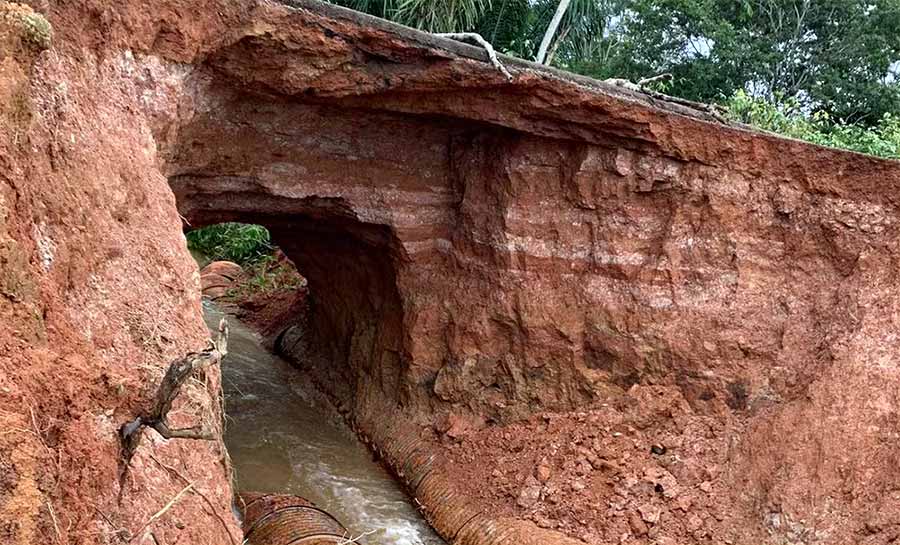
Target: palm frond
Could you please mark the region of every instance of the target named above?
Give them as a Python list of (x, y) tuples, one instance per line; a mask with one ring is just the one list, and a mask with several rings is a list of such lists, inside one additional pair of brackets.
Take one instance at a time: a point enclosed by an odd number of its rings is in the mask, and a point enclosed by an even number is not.
[(430, 32), (468, 32), (474, 30), (479, 19), (492, 5), (491, 0), (396, 0), (396, 6), (391, 13), (390, 18), (404, 24)]
[(483, 13), (476, 24), (475, 31), (479, 33), (499, 51), (507, 53), (511, 52), (519, 53), (518, 48), (523, 38), (529, 34), (529, 22), (531, 7), (529, 0), (493, 0), (491, 7)]

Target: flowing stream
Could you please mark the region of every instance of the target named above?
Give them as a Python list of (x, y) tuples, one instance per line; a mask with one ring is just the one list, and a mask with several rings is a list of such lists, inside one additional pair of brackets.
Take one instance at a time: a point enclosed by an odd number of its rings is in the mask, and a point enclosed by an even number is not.
[[(436, 545), (444, 543), (424, 521), (398, 483), (372, 457), (369, 451), (337, 417), (313, 405), (301, 373), (288, 362), (266, 350), (261, 344), (260, 336), (229, 315), (230, 334), (227, 355), (222, 366), (227, 418), (225, 441), (235, 469), (238, 490), (298, 495), (312, 501), (342, 522), (354, 536), (374, 531), (361, 542), (389, 545)], [(203, 301), (206, 323), (213, 330), (223, 315), (211, 302)]]

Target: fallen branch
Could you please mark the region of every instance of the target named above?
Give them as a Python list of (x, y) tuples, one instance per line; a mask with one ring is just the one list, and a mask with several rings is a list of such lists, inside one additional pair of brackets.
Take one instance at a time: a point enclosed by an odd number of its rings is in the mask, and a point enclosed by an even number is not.
[(167, 439), (183, 438), (187, 439), (210, 440), (215, 438), (214, 433), (199, 426), (177, 429), (170, 428), (167, 420), (168, 414), (184, 383), (197, 371), (204, 371), (212, 365), (218, 364), (227, 353), (227, 344), (228, 330), (227, 323), (224, 319), (219, 323), (217, 339), (209, 341), (209, 347), (198, 353), (190, 353), (170, 365), (157, 391), (155, 403), (150, 411), (123, 425), (120, 429), (122, 445), (122, 459), (124, 463), (123, 476), (140, 442), (141, 435), (140, 430), (144, 427), (155, 429), (161, 436)]
[(637, 85), (642, 88), (659, 81), (669, 81), (673, 79), (672, 74), (668, 73), (665, 73), (642, 79), (638, 81)]
[(671, 79), (671, 74), (663, 74), (643, 79), (637, 83), (634, 83), (628, 80), (619, 78), (609, 78), (601, 81), (607, 84), (623, 88), (646, 95), (654, 99), (686, 107), (704, 112), (712, 117), (721, 124), (728, 125), (730, 124), (729, 120), (723, 115), (724, 110), (719, 105), (711, 104), (701, 103), (664, 94), (647, 88), (649, 84), (658, 81)]
[(500, 61), (493, 46), (478, 33), (464, 32), (466, 33), (440, 33), (435, 36), (452, 39), (458, 41), (473, 41), (485, 49), (492, 65), (498, 69), (510, 82), (513, 78), (512, 75)]

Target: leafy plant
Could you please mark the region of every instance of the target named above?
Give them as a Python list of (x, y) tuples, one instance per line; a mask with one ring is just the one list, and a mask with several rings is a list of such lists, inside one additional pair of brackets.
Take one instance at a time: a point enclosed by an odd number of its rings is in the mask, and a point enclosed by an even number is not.
[(271, 254), (273, 248), (268, 230), (261, 226), (241, 223), (222, 223), (191, 231), (187, 234), (188, 246), (191, 250), (197, 251), (214, 260), (228, 260), (243, 265), (254, 263)]
[(491, 6), (491, 0), (442, 0), (438, 2), (431, 0), (338, 0), (334, 3), (392, 20), (430, 32), (455, 32), (474, 28), (478, 20)]
[(787, 136), (822, 145), (855, 151), (886, 158), (900, 159), (900, 117), (886, 112), (875, 126), (869, 127), (846, 123), (842, 120), (833, 120), (827, 112), (822, 110), (809, 114), (805, 113), (796, 99), (784, 99), (777, 103), (750, 96), (742, 90), (738, 90), (726, 103), (727, 115), (733, 120), (752, 125), (759, 128)]

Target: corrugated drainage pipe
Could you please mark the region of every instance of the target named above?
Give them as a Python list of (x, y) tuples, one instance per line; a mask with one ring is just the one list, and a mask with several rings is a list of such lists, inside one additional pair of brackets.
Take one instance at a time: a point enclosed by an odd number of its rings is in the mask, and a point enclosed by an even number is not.
[(238, 495), (237, 504), (243, 515), (243, 531), (246, 545), (333, 545), (337, 543), (346, 543), (350, 535), (346, 528), (330, 514), (304, 499), (297, 496), (246, 492)]

